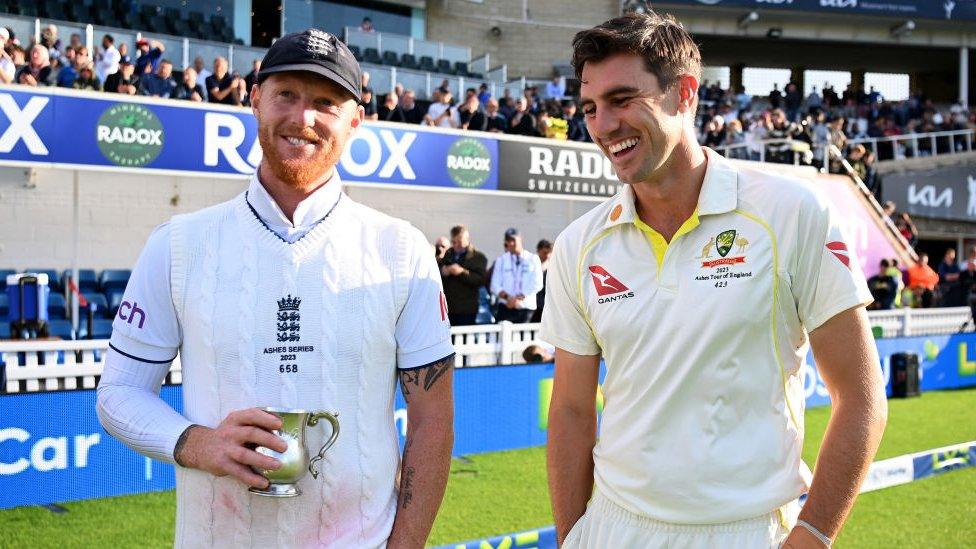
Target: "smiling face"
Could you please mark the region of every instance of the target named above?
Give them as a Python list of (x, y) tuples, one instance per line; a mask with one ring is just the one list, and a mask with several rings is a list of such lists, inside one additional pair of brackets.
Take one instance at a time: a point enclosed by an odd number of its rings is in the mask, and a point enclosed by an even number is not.
[(258, 121), (258, 133), (264, 156), (263, 165), (278, 179), (294, 189), (306, 189), (328, 177), (339, 160), (347, 142), (364, 119), (364, 110), (347, 91), (329, 80), (308, 72), (284, 72), (269, 76), (262, 84), (254, 86), (252, 93), (252, 108)]
[(611, 56), (599, 62), (588, 62), (583, 66), (581, 84), (581, 108), (586, 120), (588, 132), (610, 160), (620, 180), (632, 184), (650, 180), (655, 172), (665, 166), (676, 147), (685, 135), (689, 112), (693, 113), (697, 96), (697, 83), (693, 77), (685, 75), (666, 90), (662, 90), (655, 75), (647, 70), (643, 59), (635, 55), (623, 53)]

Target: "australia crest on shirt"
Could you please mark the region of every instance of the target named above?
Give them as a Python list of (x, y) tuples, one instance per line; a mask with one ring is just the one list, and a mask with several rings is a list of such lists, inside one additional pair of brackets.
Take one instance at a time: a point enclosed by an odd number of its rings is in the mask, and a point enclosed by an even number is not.
[(703, 243), (700, 255), (696, 258), (700, 263), (694, 280), (714, 282), (717, 288), (726, 287), (729, 280), (744, 278), (750, 278), (754, 275), (749, 267), (747, 251), (750, 245), (750, 239), (735, 228), (723, 230)]

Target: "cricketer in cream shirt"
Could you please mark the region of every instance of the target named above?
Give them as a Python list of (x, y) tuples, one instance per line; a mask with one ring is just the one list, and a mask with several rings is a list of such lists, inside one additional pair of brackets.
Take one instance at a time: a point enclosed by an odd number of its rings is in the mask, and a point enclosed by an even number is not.
[(659, 247), (635, 213), (631, 186), (571, 224), (557, 239), (550, 264), (541, 338), (573, 354), (603, 356), (606, 366), (605, 403), (599, 437), (593, 452), (596, 490), (630, 512), (671, 523), (701, 524), (730, 522), (766, 514), (797, 498), (808, 489), (812, 474), (802, 460), (804, 394), (802, 367), (809, 349), (807, 334), (841, 311), (872, 301), (859, 266), (826, 199), (809, 184), (736, 166), (707, 148), (707, 167), (696, 213), (664, 248)]

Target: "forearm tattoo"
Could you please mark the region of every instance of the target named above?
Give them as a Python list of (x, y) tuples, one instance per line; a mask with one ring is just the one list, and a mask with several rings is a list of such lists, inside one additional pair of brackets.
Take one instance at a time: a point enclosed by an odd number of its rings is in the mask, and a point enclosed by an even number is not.
[(404, 466), (401, 472), (400, 501), (400, 506), (405, 509), (410, 506), (412, 499), (413, 477), (415, 473), (415, 468), (407, 464), (408, 454), (413, 441), (412, 437), (408, 437), (404, 447), (403, 460)]
[(408, 401), (411, 394), (418, 391), (422, 388), (425, 392), (430, 390), (443, 375), (454, 368), (455, 360), (455, 356), (453, 354), (428, 366), (420, 368), (399, 371), (399, 380), (404, 398)]
[(174, 460), (178, 465), (185, 467), (184, 463), (181, 462), (181, 457), (182, 451), (189, 437), (190, 432), (199, 425), (193, 424), (186, 428), (179, 437), (174, 448), (173, 454)]

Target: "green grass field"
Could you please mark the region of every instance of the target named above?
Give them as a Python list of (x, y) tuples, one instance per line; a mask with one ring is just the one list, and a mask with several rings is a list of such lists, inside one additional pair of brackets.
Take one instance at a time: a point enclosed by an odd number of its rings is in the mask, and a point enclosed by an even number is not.
[[(546, 486), (544, 448), (529, 449), (476, 455), (454, 461), (447, 494), (429, 542), (436, 545), (533, 528), (552, 524)], [(863, 548), (918, 547), (960, 548), (976, 546), (976, 469), (970, 469), (862, 495), (835, 546)], [(171, 547), (175, 510), (173, 491), (64, 504), (68, 513), (56, 514), (42, 508), (32, 507), (0, 511), (0, 547)], [(976, 439), (976, 389), (961, 391), (925, 393), (922, 398), (890, 401), (889, 423), (877, 460)], [(828, 407), (806, 411), (807, 439), (803, 457), (812, 465), (829, 416)]]

